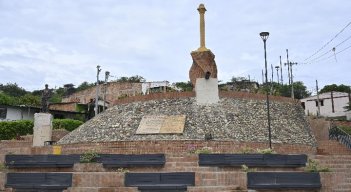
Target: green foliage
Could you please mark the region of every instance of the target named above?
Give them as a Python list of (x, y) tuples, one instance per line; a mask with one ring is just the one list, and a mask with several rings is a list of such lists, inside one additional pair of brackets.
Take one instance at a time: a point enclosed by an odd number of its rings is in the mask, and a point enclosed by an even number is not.
[(254, 168), (249, 168), (249, 167), (245, 165), (241, 165), (241, 170), (244, 172), (255, 172), (258, 170)]
[(320, 93), (331, 92), (331, 91), (344, 92), (348, 93), (350, 91), (350, 87), (346, 85), (341, 84), (341, 85), (332, 84), (330, 85), (325, 85), (320, 91)]
[(186, 82), (177, 82), (176, 81), (175, 86), (179, 88), (183, 91), (192, 91), (193, 89), (193, 87), (190, 81)]
[(305, 169), (306, 172), (330, 172), (330, 169), (327, 167), (320, 166), (318, 162), (314, 160), (310, 159), (309, 158), (308, 163)]
[(1, 93), (0, 91), (0, 104), (5, 105), (14, 105), (15, 101), (16, 100), (12, 97), (4, 93)]
[(7, 165), (6, 167), (5, 163), (0, 163), (0, 172), (6, 172), (7, 170)]
[(126, 168), (119, 168), (115, 171), (117, 172), (122, 173), (127, 173), (130, 171)]
[(68, 131), (72, 131), (78, 127), (82, 124), (83, 124), (83, 122), (78, 120), (68, 119), (54, 119), (53, 122), (53, 129), (64, 129)]
[(116, 82), (123, 82), (138, 83), (144, 82), (147, 80), (144, 77), (137, 75), (129, 77), (121, 77), (116, 80)]
[(239, 152), (242, 154), (249, 154), (254, 152), (254, 149), (253, 149), (249, 147), (243, 147), (245, 148), (241, 148)]
[(0, 91), (1, 91), (6, 94), (13, 97), (18, 97), (23, 96), (28, 93), (27, 92), (26, 90), (20, 87), (15, 83), (7, 83), (6, 85), (0, 84)]
[[(16, 121), (0, 121), (0, 140), (10, 140), (16, 138), (17, 134), (22, 135), (33, 134), (33, 125), (34, 127), (33, 121), (27, 120), (20, 120)], [(65, 129), (69, 131), (71, 131), (75, 129), (84, 123), (81, 121), (69, 119), (54, 119), (53, 122), (53, 129)]]
[(257, 153), (264, 154), (276, 154), (276, 152), (272, 149), (268, 148), (266, 149), (257, 149), (257, 151), (256, 149)]
[(20, 120), (18, 121), (6, 121), (0, 122), (0, 140), (10, 140), (16, 138), (17, 134), (19, 135), (23, 135), (32, 134), (33, 132), (33, 121), (27, 120)]
[(35, 96), (31, 94), (27, 93), (29, 94), (26, 94), (20, 97), (19, 98), (17, 105), (21, 105), (34, 106), (40, 106), (41, 104), (41, 98), (39, 96)]
[(90, 88), (96, 85), (93, 83), (89, 83), (85, 81), (79, 85), (76, 89), (76, 92), (85, 90)]
[(203, 147), (203, 148), (195, 150), (195, 154), (211, 154), (213, 149), (210, 147)]
[(351, 127), (347, 126), (339, 126), (337, 127), (344, 131), (350, 135), (351, 135)]
[[(287, 97), (291, 97), (291, 85), (286, 84), (282, 85), (275, 82), (271, 83), (268, 83), (268, 86), (265, 85), (265, 84), (260, 87), (259, 92), (262, 93), (266, 93), (267, 90), (273, 94), (273, 95)], [(307, 87), (300, 81), (298, 81), (293, 83), (294, 89), (294, 98), (297, 99), (301, 99), (310, 96), (311, 94), (308, 90), (307, 92)]]
[(86, 152), (81, 155), (80, 156), (80, 163), (92, 163), (97, 161), (97, 158), (99, 158), (99, 155), (94, 151), (88, 151), (90, 152)]

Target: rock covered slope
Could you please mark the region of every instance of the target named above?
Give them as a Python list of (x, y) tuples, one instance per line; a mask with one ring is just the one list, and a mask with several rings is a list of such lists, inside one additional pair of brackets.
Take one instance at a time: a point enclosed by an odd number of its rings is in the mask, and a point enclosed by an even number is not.
[[(125, 141), (132, 140), (203, 140), (206, 133), (212, 133), (214, 140), (229, 140), (266, 142), (268, 139), (268, 135), (266, 105), (265, 101), (244, 99), (221, 98), (219, 104), (208, 106), (200, 106), (196, 104), (195, 98), (191, 97), (192, 98), (155, 100), (143, 102), (135, 102), (127, 104), (117, 105), (109, 109), (90, 120), (60, 140), (59, 143), (64, 144), (72, 143), (91, 142)], [(272, 138), (272, 143), (295, 143), (313, 145), (315, 140), (311, 134), (309, 125), (306, 119), (302, 108), (298, 103), (284, 102), (271, 102), (271, 116)], [(135, 135), (136, 131), (142, 118), (145, 115), (186, 115), (186, 120), (183, 134)]]

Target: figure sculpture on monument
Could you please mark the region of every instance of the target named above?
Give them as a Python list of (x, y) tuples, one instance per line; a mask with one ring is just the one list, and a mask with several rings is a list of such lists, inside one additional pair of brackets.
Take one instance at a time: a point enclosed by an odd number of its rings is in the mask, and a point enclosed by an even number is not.
[(43, 113), (47, 113), (49, 112), (48, 107), (48, 103), (49, 97), (50, 99), (52, 94), (51, 90), (48, 89), (48, 84), (45, 84), (45, 88), (42, 93), (41, 104), (42, 105), (41, 112)]

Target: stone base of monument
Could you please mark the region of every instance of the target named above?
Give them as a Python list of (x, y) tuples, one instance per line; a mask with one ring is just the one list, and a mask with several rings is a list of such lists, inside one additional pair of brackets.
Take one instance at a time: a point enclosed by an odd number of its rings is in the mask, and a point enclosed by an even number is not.
[(214, 104), (218, 103), (219, 101), (218, 81), (217, 78), (211, 78), (207, 79), (203, 78), (197, 78), (196, 81), (195, 89), (196, 95), (196, 103), (201, 105)]
[(34, 119), (33, 138), (33, 146), (44, 146), (44, 143), (47, 141), (51, 141), (52, 135), (52, 124), (53, 118), (51, 114), (47, 113), (35, 113), (34, 115)]

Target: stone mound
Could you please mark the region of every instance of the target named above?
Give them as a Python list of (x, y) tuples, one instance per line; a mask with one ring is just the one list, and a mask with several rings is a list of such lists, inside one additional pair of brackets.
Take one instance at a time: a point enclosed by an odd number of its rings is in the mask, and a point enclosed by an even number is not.
[[(114, 106), (90, 120), (60, 140), (60, 144), (95, 142), (123, 141), (146, 140), (204, 140), (206, 133), (213, 133), (213, 140), (221, 140), (263, 142), (268, 142), (268, 135), (266, 107), (265, 101), (261, 100), (221, 98), (219, 103), (215, 105), (205, 106), (197, 105), (194, 97), (188, 98), (168, 99), (129, 103)], [(309, 124), (306, 119), (302, 108), (298, 103), (274, 101), (271, 104), (271, 113), (272, 143), (282, 143), (315, 145), (315, 140), (311, 133)], [(183, 134), (167, 134), (139, 135), (135, 134), (141, 120), (144, 115), (186, 115), (184, 130)]]

